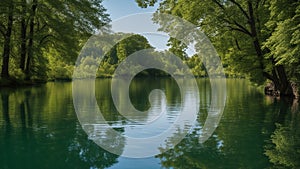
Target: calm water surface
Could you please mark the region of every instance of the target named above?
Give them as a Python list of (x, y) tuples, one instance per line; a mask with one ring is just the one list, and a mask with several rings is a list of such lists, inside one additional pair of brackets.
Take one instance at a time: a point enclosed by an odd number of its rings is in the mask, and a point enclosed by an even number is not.
[[(73, 105), (72, 94), (72, 82), (50, 82), (43, 86), (18, 89), (0, 89), (0, 169), (21, 169), (46, 168), (82, 169), (111, 168), (115, 169), (152, 168), (171, 168), (190, 169), (207, 168), (211, 169), (222, 168), (300, 168), (300, 117), (297, 104), (282, 100), (278, 100), (266, 97), (244, 80), (232, 79), (227, 79), (227, 103), (220, 123), (212, 137), (203, 144), (198, 144), (198, 134), (205, 120), (210, 103), (211, 93), (210, 84), (207, 79), (197, 79), (200, 93), (200, 112), (194, 129), (175, 148), (154, 157), (141, 159), (131, 159), (117, 156), (104, 150), (90, 140), (79, 124)], [(169, 123), (181, 106), (181, 97), (177, 84), (171, 79), (135, 79), (130, 86), (130, 94), (133, 105), (140, 110), (146, 110), (150, 107), (148, 96), (152, 89), (162, 89), (166, 95), (166, 103), (168, 112), (167, 117), (160, 125), (154, 125), (150, 128), (141, 128), (141, 133), (151, 136), (164, 131), (164, 126)], [(100, 108), (106, 120), (112, 125), (130, 124), (127, 120), (118, 113), (112, 101), (110, 93), (110, 79), (98, 79), (96, 83), (96, 97)], [(129, 128), (120, 128), (120, 133), (131, 133)], [(144, 121), (151, 119), (151, 114), (138, 119)], [(158, 97), (156, 102), (161, 102), (162, 97)], [(126, 141), (120, 145), (126, 146)]]

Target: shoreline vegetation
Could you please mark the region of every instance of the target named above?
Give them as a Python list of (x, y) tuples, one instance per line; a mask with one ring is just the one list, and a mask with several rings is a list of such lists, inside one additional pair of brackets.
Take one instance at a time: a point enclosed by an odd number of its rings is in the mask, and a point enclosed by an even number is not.
[[(112, 76), (101, 76), (97, 77), (94, 78), (92, 77), (82, 78), (61, 78), (45, 80), (33, 80), (27, 81), (15, 79), (3, 79), (5, 80), (0, 79), (0, 87), (10, 87), (27, 86), (32, 86), (40, 84), (44, 84), (48, 82), (70, 82), (74, 80), (75, 79), (111, 79), (114, 77)], [(171, 78), (171, 76), (167, 75), (166, 76), (162, 75), (160, 76), (135, 76), (135, 78)], [(205, 76), (201, 77), (197, 76), (199, 77), (194, 77), (197, 78), (209, 78)], [(119, 78), (125, 78), (128, 76), (121, 76)]]
[[(68, 78), (61, 78), (45, 80), (40, 80), (22, 81), (14, 79), (7, 80), (7, 78), (4, 82), (1, 78), (0, 80), (0, 89), (15, 89), (27, 87), (31, 87), (43, 85), (49, 82), (71, 82), (74, 80), (82, 80), (89, 79), (93, 80), (100, 79), (110, 79), (115, 78), (112, 76), (99, 76), (94, 78), (90, 77), (84, 78), (74, 78), (76, 79)], [(277, 98), (277, 100), (280, 96), (274, 88), (274, 84), (273, 84), (269, 82), (264, 85), (256, 86), (257, 88), (259, 91), (270, 97)], [(142, 73), (139, 74), (134, 77), (135, 78), (141, 79), (145, 79), (152, 78), (150, 79), (173, 78), (169, 75), (164, 75), (156, 76), (146, 75)], [(294, 103), (295, 101), (299, 102), (299, 95), (300, 94), (296, 93), (295, 94), (296, 97), (283, 97), (283, 99), (289, 103)], [(229, 79), (247, 79), (244, 77), (229, 77), (227, 76), (224, 78)], [(199, 76), (194, 78), (198, 79), (209, 79), (209, 77), (207, 76)], [(294, 82), (293, 85), (294, 91), (298, 92), (298, 88)], [(117, 78), (125, 78), (128, 76), (121, 76)], [(252, 84), (252, 86), (255, 86), (255, 85)]]
[[(1, 0), (0, 5), (0, 53), (1, 71), (0, 86), (13, 87), (21, 86), (36, 85), (50, 81), (70, 81), (73, 74), (75, 62), (79, 62), (79, 70), (84, 73), (78, 77), (93, 77), (97, 69), (97, 77), (106, 78), (111, 77), (118, 66), (130, 55), (145, 49), (150, 49), (150, 54), (161, 60), (163, 65), (177, 75), (184, 74), (183, 70), (177, 69), (174, 64), (164, 61), (164, 57), (171, 53), (179, 57), (191, 70), (195, 77), (207, 77), (207, 70), (219, 68), (206, 68), (200, 55), (187, 56), (188, 45), (174, 38), (170, 38), (167, 44), (169, 48), (164, 51), (156, 51), (155, 47), (151, 46), (146, 37), (136, 34), (116, 33), (112, 35), (109, 25), (111, 21), (109, 14), (102, 4), (102, 0), (63, 1), (39, 0), (28, 1), (24, 0)], [(173, 3), (163, 0), (155, 13), (170, 13), (186, 20), (198, 27), (207, 35), (220, 57), (226, 77), (244, 77), (257, 86), (264, 86), (264, 94), (279, 97), (286, 97), (297, 98), (299, 94), (298, 86), (300, 85), (300, 33), (299, 29), (300, 19), (300, 2), (296, 0), (236, 1), (231, 0), (222, 2), (196, 0), (191, 3), (187, 1), (177, 1)], [(162, 21), (155, 14), (152, 19), (165, 33), (169, 34), (177, 24), (176, 20)], [(155, 5), (158, 1), (148, 0), (136, 0), (137, 4), (142, 8)], [(143, 76), (161, 77), (166, 74), (150, 70), (144, 72)], [(107, 42), (90, 41), (91, 36), (96, 38), (100, 35), (114, 46), (106, 46)], [(99, 53), (110, 49), (99, 59)], [(106, 29), (99, 34), (95, 35), (101, 27)], [(85, 46), (87, 41), (92, 43)], [(196, 43), (196, 47), (202, 44)], [(79, 55), (84, 57), (77, 59)]]
[[(15, 79), (6, 79), (4, 80), (0, 79), (0, 87), (17, 88), (17, 87), (28, 86), (33, 86), (43, 84), (45, 84), (49, 82), (71, 82), (74, 80), (94, 79), (111, 79), (115, 77), (111, 76), (97, 76), (99, 77), (95, 77), (77, 78), (61, 78), (45, 80), (33, 80), (27, 81)], [(153, 79), (160, 78), (172, 78), (172, 76), (170, 75), (150, 76), (152, 75), (139, 75), (139, 74), (134, 77), (135, 78), (155, 78)], [(247, 79), (244, 77), (224, 77), (227, 79)], [(207, 76), (194, 76), (194, 78), (199, 79), (203, 79), (210, 78)], [(126, 78), (129, 76), (120, 76), (116, 78)], [(180, 78), (185, 78), (182, 76), (177, 76)]]

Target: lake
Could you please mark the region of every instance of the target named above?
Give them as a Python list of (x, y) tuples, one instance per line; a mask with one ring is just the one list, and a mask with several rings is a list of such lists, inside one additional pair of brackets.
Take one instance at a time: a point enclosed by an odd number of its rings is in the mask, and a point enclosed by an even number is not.
[[(255, 87), (245, 80), (241, 79), (227, 79), (227, 100), (221, 120), (217, 128), (209, 139), (201, 145), (198, 140), (199, 131), (205, 120), (211, 101), (211, 87), (208, 79), (197, 79), (199, 90), (200, 108), (196, 122), (193, 128), (183, 140), (172, 149), (153, 157), (143, 158), (128, 158), (110, 153), (98, 146), (84, 131), (78, 120), (73, 104), (72, 91), (72, 82), (50, 82), (45, 85), (15, 89), (1, 89), (0, 108), (0, 169), (27, 169), (37, 168), (92, 169), (101, 168), (122, 169), (145, 168), (149, 169), (168, 168), (192, 169), (203, 168), (213, 169), (220, 168), (226, 168), (230, 169), (239, 168), (295, 168), (300, 167), (300, 122), (299, 107), (297, 103), (292, 103), (283, 99), (276, 99), (265, 96)], [(135, 125), (119, 114), (112, 100), (110, 91), (111, 79), (97, 79), (95, 83), (96, 90), (95, 95), (100, 109), (104, 117), (111, 126), (117, 126), (119, 132), (137, 137), (141, 134), (148, 136), (156, 135), (164, 131), (164, 127), (172, 123), (182, 105), (182, 101), (179, 89), (175, 81), (169, 78), (137, 78), (132, 81), (129, 94), (132, 103), (136, 109), (144, 111), (151, 107), (147, 97), (153, 89), (161, 89), (165, 92), (165, 104), (168, 112), (160, 123), (144, 129), (142, 125)], [(145, 122), (158, 120), (150, 113), (136, 118)], [(119, 139), (122, 150), (126, 149), (126, 141)], [(154, 102), (161, 103), (164, 98), (156, 96)], [(83, 92), (89, 87), (82, 87)]]

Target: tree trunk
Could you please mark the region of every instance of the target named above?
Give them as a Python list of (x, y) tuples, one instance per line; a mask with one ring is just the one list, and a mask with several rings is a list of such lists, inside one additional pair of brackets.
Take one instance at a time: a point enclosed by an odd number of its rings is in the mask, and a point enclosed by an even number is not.
[(259, 40), (258, 41), (257, 31), (255, 19), (253, 8), (252, 6), (252, 2), (250, 1), (248, 1), (249, 20), (248, 23), (249, 21), (250, 26), (251, 36), (253, 40), (253, 44), (257, 55), (259, 60), (260, 65), (260, 69), (264, 70), (263, 58), (263, 54)]
[(20, 53), (21, 57), (20, 64), (20, 69), (24, 71), (25, 69), (26, 54), (27, 50), (26, 45), (26, 40), (27, 42), (26, 37), (27, 27), (25, 18), (26, 12), (26, 2), (27, 4), (26, 0), (22, 0), (22, 8), (21, 29), (21, 46)]
[(34, 26), (35, 26), (34, 24), (36, 11), (37, 5), (37, 0), (33, 0), (33, 3), (31, 9), (31, 13), (29, 27), (29, 38), (28, 45), (27, 56), (25, 72), (26, 76), (26, 80), (29, 80), (31, 75), (30, 74), (30, 68), (31, 60), (33, 56), (33, 47), (34, 31)]
[(13, 1), (10, 1), (8, 12), (7, 25), (7, 27), (4, 39), (3, 55), (2, 66), (1, 77), (4, 78), (9, 78), (9, 61), (11, 45), (10, 46), (11, 41), (11, 37), (13, 22), (13, 7), (14, 9)]
[(274, 83), (275, 87), (275, 90), (279, 92), (281, 96), (294, 96), (293, 90), (291, 84), (288, 80), (284, 67), (281, 65), (276, 66), (276, 62), (272, 61), (273, 66), (272, 75), (268, 74), (269, 73), (264, 72), (265, 67), (263, 63), (263, 59), (264, 59), (263, 54), (260, 43), (258, 38), (256, 25), (254, 13), (252, 3), (251, 1), (248, 1), (249, 21), (252, 39), (253, 39), (253, 45), (256, 51), (256, 54), (258, 57), (260, 65), (260, 69), (262, 70), (263, 76), (270, 80)]
[(283, 66), (281, 65), (277, 66), (276, 67), (277, 74), (280, 80), (279, 80), (280, 82), (278, 88), (279, 92), (280, 90), (280, 95), (283, 96), (294, 96), (293, 88), (292, 88), (291, 84), (287, 78), (285, 70)]

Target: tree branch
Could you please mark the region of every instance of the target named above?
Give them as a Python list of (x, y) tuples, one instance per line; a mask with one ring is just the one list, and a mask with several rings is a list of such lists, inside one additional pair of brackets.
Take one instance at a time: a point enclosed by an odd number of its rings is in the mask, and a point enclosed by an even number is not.
[(264, 71), (263, 72), (263, 76), (272, 81), (275, 82), (276, 80), (273, 76), (268, 73)]
[(237, 6), (241, 11), (246, 18), (249, 19), (250, 18), (247, 13), (242, 7), (241, 4), (238, 3), (234, 0), (228, 0)]
[(49, 34), (47, 35), (46, 35), (40, 39), (42, 40), (39, 41), (39, 45), (43, 45), (41, 44), (49, 37), (55, 37), (53, 35)]
[[(249, 31), (243, 26), (236, 21), (234, 19), (232, 22), (225, 18), (221, 19), (230, 25), (234, 25), (238, 28), (234, 28), (233, 26), (227, 26), (229, 27), (233, 30), (239, 31), (243, 33), (252, 37), (252, 35), (250, 31)], [(234, 0), (229, 0), (233, 3), (238, 6), (243, 13), (249, 21), (250, 17), (247, 14), (245, 10), (242, 8), (240, 4), (239, 4)], [(217, 1), (219, 0), (211, 0), (215, 3), (223, 10), (225, 11), (225, 7), (221, 4), (219, 4), (221, 3)], [(223, 13), (228, 17), (226, 12)]]
[[(252, 36), (252, 34), (244, 27), (234, 20), (233, 23), (231, 22), (227, 19), (223, 18), (222, 20), (229, 24), (229, 26), (226, 26), (233, 30), (239, 31), (245, 34), (250, 36), (251, 38)], [(233, 27), (232, 25), (236, 26), (238, 27)]]
[(256, 4), (255, 5), (255, 9), (257, 10), (258, 9), (260, 0), (257, 0)]
[[(3, 25), (3, 23), (0, 23), (0, 32), (2, 35), (5, 36), (5, 32), (4, 31), (5, 30), (5, 26)], [(2, 29), (2, 28), (4, 28)], [(4, 29), (4, 30), (3, 29)]]
[(231, 29), (229, 30), (238, 31), (242, 33), (246, 34), (248, 33), (244, 31), (244, 30), (230, 26), (226, 26), (229, 28)]
[(40, 28), (37, 29), (37, 32), (40, 32), (48, 26), (47, 22), (46, 24), (45, 24)]
[(225, 10), (224, 6), (221, 4), (219, 4), (221, 3), (216, 0), (211, 0), (218, 5), (222, 10)]
[(251, 32), (249, 31), (244, 27), (234, 20), (233, 23), (234, 21), (234, 25), (235, 25), (244, 31), (247, 35), (252, 36)]
[(238, 49), (239, 50), (241, 51), (241, 48), (240, 47), (237, 39), (235, 39), (235, 42)]

